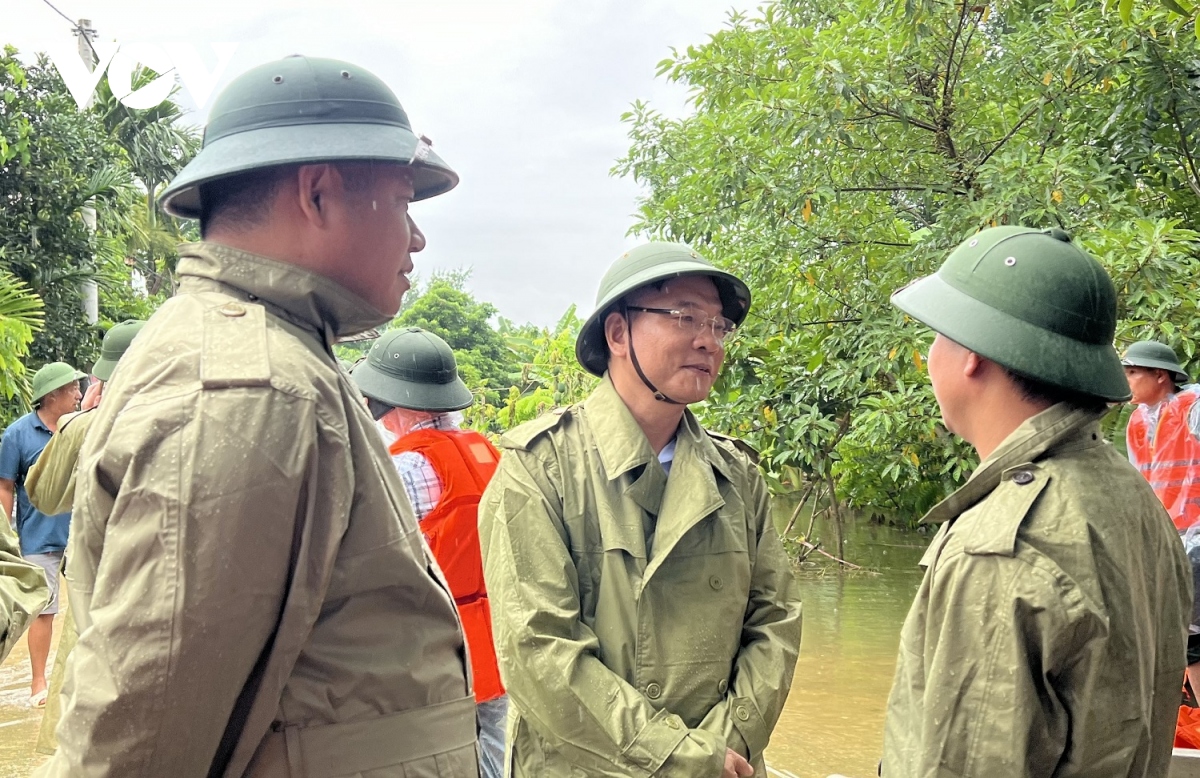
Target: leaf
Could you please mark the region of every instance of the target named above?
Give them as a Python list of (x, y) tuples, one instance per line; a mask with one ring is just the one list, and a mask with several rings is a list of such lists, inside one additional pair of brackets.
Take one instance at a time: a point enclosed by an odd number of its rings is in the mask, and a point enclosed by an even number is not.
[(991, 12), (991, 8), (990, 3), (989, 5), (985, 5), (982, 13), (980, 17), (980, 22), (982, 23), (987, 21), (989, 17)]
[(1055, 189), (1051, 194), (1051, 199), (1056, 203), (1061, 203), (1063, 200), (1063, 194), (1062, 190)]
[(812, 216), (813, 210), (811, 198), (805, 200), (805, 203), (802, 210), (802, 217), (805, 222), (808, 222)]
[(1051, 83), (1053, 78), (1051, 71), (1046, 71), (1041, 82), (1048, 87)]
[(919, 371), (924, 371), (924, 363), (921, 355), (919, 350), (914, 347), (912, 354), (914, 363)]
[(1118, 12), (1121, 19), (1126, 24), (1130, 23), (1132, 16), (1133, 4), (1133, 0), (1119, 0), (1118, 8)]

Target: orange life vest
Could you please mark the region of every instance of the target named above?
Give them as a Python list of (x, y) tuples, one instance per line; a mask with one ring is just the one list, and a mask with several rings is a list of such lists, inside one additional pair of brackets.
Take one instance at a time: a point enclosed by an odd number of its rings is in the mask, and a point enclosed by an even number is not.
[(442, 493), (437, 504), (420, 522), (421, 529), (449, 585), (460, 615), (470, 656), (477, 702), (486, 702), (504, 694), (495, 652), (489, 604), (483, 574), (478, 531), (478, 503), (498, 464), (499, 454), (486, 438), (476, 432), (426, 429), (412, 432), (392, 444), (389, 450), (393, 456), (405, 452), (415, 452), (426, 458), (435, 470), (442, 486)]
[(1177, 529), (1185, 530), (1200, 520), (1200, 443), (1191, 432), (1188, 425), (1188, 416), (1199, 396), (1191, 391), (1175, 395), (1164, 402), (1151, 443), (1147, 412), (1140, 406), (1130, 418), (1127, 430), (1127, 444), (1140, 470), (1168, 511)]

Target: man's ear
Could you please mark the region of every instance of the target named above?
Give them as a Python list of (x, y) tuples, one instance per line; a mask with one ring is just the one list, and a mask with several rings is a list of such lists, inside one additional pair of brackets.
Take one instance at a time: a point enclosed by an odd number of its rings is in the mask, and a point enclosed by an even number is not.
[(964, 363), (963, 372), (964, 376), (970, 378), (980, 377), (987, 360), (976, 353), (968, 350), (966, 356)]
[(335, 166), (327, 163), (307, 165), (300, 166), (296, 174), (297, 178), (296, 205), (304, 216), (313, 226), (324, 227), (328, 220), (327, 207), (333, 193), (340, 188), (341, 182), (340, 175)]
[(627, 355), (628, 331), (628, 320), (618, 312), (613, 311), (604, 320), (604, 331), (610, 355), (615, 356), (623, 356)]

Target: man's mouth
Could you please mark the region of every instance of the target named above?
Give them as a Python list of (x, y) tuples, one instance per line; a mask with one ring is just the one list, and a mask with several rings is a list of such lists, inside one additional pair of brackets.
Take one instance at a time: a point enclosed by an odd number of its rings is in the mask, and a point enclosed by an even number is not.
[(686, 365), (685, 368), (691, 370), (702, 373), (705, 375), (711, 375), (713, 371), (709, 367), (702, 365)]

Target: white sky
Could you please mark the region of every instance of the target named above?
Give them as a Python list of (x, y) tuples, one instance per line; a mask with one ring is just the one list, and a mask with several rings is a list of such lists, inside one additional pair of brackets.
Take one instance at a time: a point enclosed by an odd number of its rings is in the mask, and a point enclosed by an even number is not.
[[(217, 88), (254, 65), (294, 53), (350, 60), (375, 72), (396, 91), (418, 133), (426, 134), (463, 180), (453, 192), (415, 205), (413, 214), (429, 240), (427, 249), (415, 258), (419, 275), (441, 268), (472, 267), (471, 290), (512, 320), (550, 326), (572, 302), (590, 313), (598, 281), (612, 259), (639, 240), (627, 237), (638, 192), (634, 182), (610, 177), (608, 171), (628, 147), (627, 128), (618, 118), (638, 98), (673, 116), (686, 110), (684, 89), (654, 78), (656, 64), (675, 48), (703, 42), (724, 25), (729, 9), (753, 10), (748, 0), (476, 0), (293, 2), (274, 0), (208, 0), (199, 4), (154, 0), (51, 0), (67, 17), (91, 19), (101, 39), (160, 44), (168, 55), (181, 41), (192, 45), (216, 67), (215, 44), (238, 44)], [(70, 25), (41, 0), (0, 0), (0, 41), (30, 52), (71, 38)], [(196, 110), (195, 123), (202, 123), (210, 98)], [(187, 104), (200, 103), (185, 93)]]

